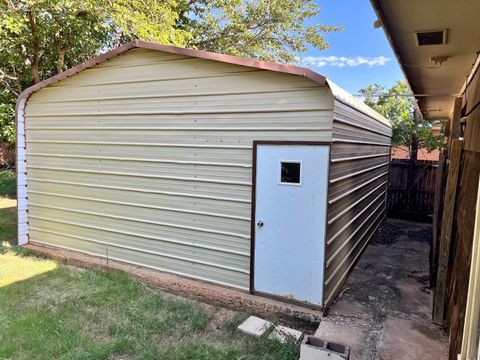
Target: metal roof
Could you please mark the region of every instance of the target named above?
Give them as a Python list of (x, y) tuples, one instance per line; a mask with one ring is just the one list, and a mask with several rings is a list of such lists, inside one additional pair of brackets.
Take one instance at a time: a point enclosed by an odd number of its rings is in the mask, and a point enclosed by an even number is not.
[(392, 126), (389, 120), (367, 105), (363, 102), (359, 100), (333, 82), (327, 78), (327, 83), (332, 92), (333, 96), (338, 100), (355, 109), (390, 127)]
[(336, 99), (350, 106), (380, 122), (390, 126), (390, 122), (381, 115), (326, 78), (326, 77), (310, 69), (297, 66), (256, 60), (229, 55), (221, 54), (199, 50), (182, 48), (137, 40), (134, 40), (70, 69), (38, 83), (28, 88), (21, 93), (17, 102), (17, 112), (19, 104), (23, 103), (23, 108), (26, 99), (35, 91), (78, 73), (84, 70), (99, 64), (130, 50), (136, 48), (140, 48), (188, 56), (226, 63), (265, 70), (278, 72), (305, 77), (315, 82), (321, 86), (328, 86)]

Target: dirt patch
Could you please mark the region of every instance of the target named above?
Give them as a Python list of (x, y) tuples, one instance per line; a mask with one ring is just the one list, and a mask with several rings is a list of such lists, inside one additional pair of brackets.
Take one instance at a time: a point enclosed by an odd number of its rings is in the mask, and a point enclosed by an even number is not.
[(394, 223), (383, 223), (379, 228), (376, 233), (373, 237), (371, 241), (371, 245), (380, 244), (391, 244), (397, 241), (400, 236), (401, 236), (403, 232), (400, 226)]
[(394, 310), (398, 307), (402, 299), (400, 290), (394, 286), (390, 280), (380, 278), (375, 281), (368, 281), (356, 284), (356, 286), (349, 289), (344, 296), (349, 299), (361, 304), (369, 316), (373, 321), (380, 322), (385, 320), (389, 311)]
[(207, 310), (210, 316), (210, 320), (207, 326), (207, 330), (219, 330), (224, 328), (225, 324), (233, 319), (237, 313), (235, 311), (223, 308), (209, 307), (211, 308)]
[(293, 319), (314, 324), (318, 324), (323, 315), (322, 311), (298, 305), (254, 295), (243, 291), (207, 283), (132, 265), (110, 260), (108, 266), (105, 259), (76, 252), (43, 246), (35, 244), (29, 244), (25, 247), (67, 264), (82, 268), (100, 268), (127, 272), (139, 278), (148, 285), (160, 290), (180, 296), (194, 299), (207, 304), (216, 305), (229, 309), (237, 311), (241, 310), (271, 319), (284, 319), (288, 322)]

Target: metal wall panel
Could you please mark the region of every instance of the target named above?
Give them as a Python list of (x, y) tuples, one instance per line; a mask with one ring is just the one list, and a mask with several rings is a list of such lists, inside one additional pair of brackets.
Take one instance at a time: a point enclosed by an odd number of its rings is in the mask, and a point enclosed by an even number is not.
[(330, 141), (332, 136), (333, 97), (329, 89), (300, 76), (284, 74), (142, 49), (135, 49), (33, 93), (25, 108), (29, 241), (71, 249), (243, 289), (249, 287), (252, 140)]
[(385, 205), (390, 155), (391, 137), (391, 128), (382, 121), (375, 119), (337, 99), (335, 100), (330, 169), (327, 226), (327, 234), (325, 276), (325, 292), (324, 303), (328, 305), (332, 301), (346, 279), (347, 275), (366, 246), (369, 240), (385, 216)]

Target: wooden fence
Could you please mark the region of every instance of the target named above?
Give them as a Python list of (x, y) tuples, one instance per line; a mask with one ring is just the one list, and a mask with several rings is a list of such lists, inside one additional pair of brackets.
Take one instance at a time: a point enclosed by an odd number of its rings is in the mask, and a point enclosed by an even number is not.
[(387, 217), (426, 222), (431, 222), (434, 209), (435, 196), (438, 161), (420, 160), (413, 162), (408, 159), (392, 159), (390, 166), (389, 183), (387, 205)]

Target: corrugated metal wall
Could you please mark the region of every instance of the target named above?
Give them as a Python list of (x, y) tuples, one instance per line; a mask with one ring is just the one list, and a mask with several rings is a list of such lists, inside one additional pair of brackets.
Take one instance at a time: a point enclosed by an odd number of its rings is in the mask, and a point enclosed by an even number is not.
[(245, 289), (249, 287), (250, 217), (252, 140), (296, 140), (331, 141), (333, 97), (328, 89), (302, 77), (266, 71), (155, 51), (136, 49), (36, 92), (29, 98), (25, 112), (27, 164), (29, 240), (115, 259)]
[(329, 183), (327, 232), (324, 300), (327, 305), (334, 297), (342, 285), (355, 262), (360, 255), (385, 215), (385, 207), (391, 140), (391, 128), (384, 124), (346, 105), (340, 101), (335, 100)]

